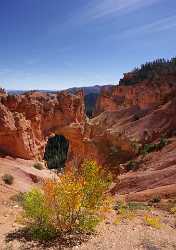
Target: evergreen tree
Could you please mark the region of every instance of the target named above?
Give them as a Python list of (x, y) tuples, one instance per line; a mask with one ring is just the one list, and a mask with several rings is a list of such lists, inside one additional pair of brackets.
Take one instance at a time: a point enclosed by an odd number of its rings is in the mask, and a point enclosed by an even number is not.
[(51, 169), (56, 169), (60, 171), (64, 168), (66, 160), (67, 160), (67, 156), (69, 145), (69, 141), (65, 139), (65, 137), (61, 135), (56, 135), (53, 137), (49, 138), (45, 149), (44, 158), (47, 162), (48, 168)]
[(119, 84), (122, 85), (132, 85), (139, 82), (146, 80), (151, 81), (157, 81), (160, 77), (172, 74), (176, 75), (176, 57), (172, 58), (170, 59), (172, 60), (166, 60), (163, 58), (154, 60), (153, 62), (146, 62), (146, 63), (141, 65), (139, 68), (135, 68), (131, 73), (132, 73), (130, 77), (129, 78), (125, 77), (124, 78), (120, 80)]

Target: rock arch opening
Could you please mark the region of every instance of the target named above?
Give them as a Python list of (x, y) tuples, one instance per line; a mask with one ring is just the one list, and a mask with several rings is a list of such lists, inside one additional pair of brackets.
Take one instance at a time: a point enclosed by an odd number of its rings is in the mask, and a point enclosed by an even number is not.
[(66, 163), (68, 153), (69, 145), (69, 141), (62, 135), (56, 135), (54, 136), (49, 138), (45, 148), (44, 159), (47, 163), (48, 168), (51, 169), (56, 169), (57, 171), (61, 171), (65, 166), (65, 161)]

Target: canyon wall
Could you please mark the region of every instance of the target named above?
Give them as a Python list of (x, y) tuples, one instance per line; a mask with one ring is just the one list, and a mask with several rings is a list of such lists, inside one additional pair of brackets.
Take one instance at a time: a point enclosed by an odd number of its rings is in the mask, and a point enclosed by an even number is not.
[[(153, 145), (159, 142), (162, 137), (168, 140), (168, 144), (162, 149), (146, 154), (145, 156), (139, 155), (133, 156), (132, 162), (135, 169), (125, 170), (128, 164), (116, 164), (113, 162), (115, 169), (120, 169), (119, 181), (112, 191), (113, 194), (120, 194), (129, 200), (144, 201), (159, 197), (167, 199), (175, 197), (176, 193), (176, 74), (171, 75), (167, 74), (158, 78), (157, 80), (145, 80), (130, 85), (120, 84), (109, 89), (103, 88), (97, 102), (96, 109), (94, 113), (94, 117), (91, 121), (91, 126), (99, 128), (93, 137), (102, 131), (107, 132), (111, 142), (111, 146), (122, 142), (132, 146)], [(133, 78), (133, 74), (125, 74), (123, 81)], [(120, 140), (123, 136), (123, 141)]]
[(111, 88), (103, 88), (97, 103), (96, 112), (101, 113), (92, 119), (88, 119), (85, 115), (84, 96), (82, 90), (75, 94), (71, 94), (67, 92), (60, 92), (56, 94), (51, 94), (36, 92), (31, 92), (19, 95), (7, 95), (3, 90), (0, 99), (0, 152), (16, 157), (27, 159), (43, 159), (45, 147), (48, 137), (56, 134), (65, 136), (69, 141), (69, 147), (68, 162), (75, 157), (80, 158), (90, 158), (95, 159), (102, 164), (108, 166), (112, 169), (117, 169), (120, 163), (127, 161), (135, 156), (133, 142), (146, 143), (146, 130), (148, 143), (159, 139), (162, 135), (166, 135), (175, 129), (175, 108), (174, 95), (176, 92), (176, 85), (170, 82), (165, 82), (162, 84), (153, 84), (148, 87), (147, 83), (136, 84), (132, 86), (114, 86)]
[(69, 150), (67, 164), (76, 158), (79, 159), (84, 159), (88, 158), (95, 159), (100, 163), (104, 165), (112, 165), (112, 162), (119, 160), (119, 153), (113, 160), (112, 151), (115, 156), (116, 148), (117, 146), (122, 151), (128, 152), (122, 157), (124, 161), (133, 155), (131, 146), (128, 140), (123, 136), (119, 137), (119, 140), (114, 139), (116, 135), (109, 133), (109, 127), (101, 127), (100, 124), (86, 118), (85, 112), (84, 97), (82, 90), (75, 94), (71, 94), (65, 91), (54, 94), (50, 94), (38, 92), (30, 92), (19, 95), (11, 95), (3, 94), (0, 99), (0, 152), (3, 154), (26, 159), (34, 159), (39, 160), (43, 159), (44, 152), (48, 137), (52, 136), (56, 134), (65, 136), (65, 138), (69, 140)]
[[(176, 86), (175, 82), (176, 80), (176, 76), (171, 75), (166, 77), (162, 77), (160, 80), (154, 81), (145, 80), (141, 82), (136, 82), (136, 84), (131, 85), (127, 86), (122, 84), (120, 85), (114, 86), (110, 88), (103, 88), (97, 101), (96, 107), (94, 113), (94, 117), (101, 113), (105, 111), (115, 111), (133, 106), (137, 106), (141, 109), (147, 109), (155, 107), (160, 104), (165, 103), (176, 90)], [(125, 74), (124, 78), (129, 78), (128, 74)]]
[[(161, 193), (163, 197), (175, 195), (176, 177), (176, 156), (175, 152), (176, 134), (176, 77), (169, 80), (150, 84), (146, 82), (139, 83), (129, 86), (114, 86), (109, 89), (104, 88), (99, 97), (96, 108), (96, 116), (92, 119), (88, 119), (85, 114), (84, 97), (82, 90), (75, 94), (71, 94), (67, 92), (60, 92), (55, 94), (51, 94), (36, 92), (31, 92), (17, 96), (9, 95), (2, 89), (0, 96), (0, 154), (7, 155), (18, 158), (39, 160), (43, 159), (44, 152), (48, 137), (52, 136), (56, 134), (65, 136), (69, 141), (69, 151), (67, 161), (67, 167), (71, 167), (74, 164), (84, 159), (94, 159), (105, 167), (111, 170), (116, 176), (120, 174), (119, 181), (113, 192), (127, 195), (128, 199), (144, 200)], [(158, 143), (161, 137), (165, 137), (169, 140), (169, 144), (161, 151), (152, 153), (141, 159), (136, 152), (136, 145), (144, 145), (150, 143)], [(130, 160), (139, 161), (140, 165), (139, 169), (126, 173), (126, 169), (125, 164)]]

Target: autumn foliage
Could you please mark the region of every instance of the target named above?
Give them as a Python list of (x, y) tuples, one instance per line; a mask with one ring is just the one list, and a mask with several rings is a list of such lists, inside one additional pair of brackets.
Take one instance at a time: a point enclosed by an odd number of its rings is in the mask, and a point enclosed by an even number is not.
[(81, 170), (63, 174), (58, 180), (45, 180), (41, 189), (34, 189), (25, 195), (23, 204), (24, 210), (24, 220), (36, 238), (47, 239), (63, 233), (76, 231), (83, 232), (89, 232), (95, 229), (96, 226), (102, 217), (102, 214), (108, 210), (110, 206), (111, 200), (107, 192), (108, 189), (111, 183), (111, 176), (107, 174), (104, 170), (93, 161), (87, 161), (82, 164)]

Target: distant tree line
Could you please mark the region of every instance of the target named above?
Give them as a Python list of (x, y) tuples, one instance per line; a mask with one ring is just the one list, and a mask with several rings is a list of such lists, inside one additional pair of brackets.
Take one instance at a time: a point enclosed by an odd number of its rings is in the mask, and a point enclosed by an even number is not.
[(123, 79), (120, 80), (119, 84), (122, 85), (132, 85), (139, 82), (146, 80), (151, 81), (155, 80), (156, 81), (162, 77), (160, 76), (167, 75), (176, 75), (176, 57), (174, 57), (169, 60), (162, 59), (158, 59), (151, 62), (147, 62), (139, 67), (135, 68), (134, 70), (129, 73), (125, 74)]

